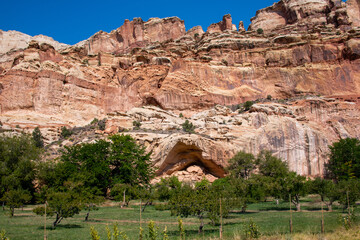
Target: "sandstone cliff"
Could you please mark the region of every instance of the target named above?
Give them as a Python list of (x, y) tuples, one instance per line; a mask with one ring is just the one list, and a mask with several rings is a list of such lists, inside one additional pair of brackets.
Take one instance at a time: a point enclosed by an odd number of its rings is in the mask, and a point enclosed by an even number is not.
[[(5, 130), (20, 128), (31, 130), (37, 126), (41, 127), (49, 142), (57, 140), (59, 126), (85, 125), (95, 118), (110, 118), (108, 133), (119, 128), (131, 128), (132, 121), (140, 116), (139, 107), (151, 105), (162, 110), (160, 121), (157, 113), (143, 123), (150, 129), (160, 128), (177, 130), (181, 124), (176, 116), (181, 112), (197, 124), (198, 135), (147, 133), (134, 133), (153, 153), (154, 164), (159, 167), (159, 174), (209, 174), (216, 177), (223, 176), (227, 160), (239, 149), (255, 153), (268, 148), (288, 162), (292, 169), (304, 175), (318, 176), (323, 174), (323, 165), (326, 160), (327, 145), (339, 138), (348, 136), (359, 137), (358, 120), (358, 100), (360, 96), (360, 39), (358, 1), (314, 0), (282, 0), (272, 6), (258, 11), (247, 32), (240, 23), (238, 32), (229, 15), (225, 15), (221, 21), (208, 27), (205, 33), (201, 27), (196, 27), (186, 32), (184, 22), (176, 17), (162, 19), (152, 18), (145, 22), (139, 18), (130, 21), (126, 20), (122, 26), (110, 33), (100, 32), (76, 45), (67, 47), (53, 42), (33, 41), (28, 37), (8, 32), (0, 32), (0, 89), (0, 120)], [(227, 112), (220, 116), (218, 110), (207, 110), (217, 105), (234, 105), (248, 100), (263, 99), (270, 95), (274, 99), (301, 99), (307, 96), (321, 95), (331, 97), (313, 100), (300, 100), (284, 106), (271, 103), (254, 105), (250, 113), (242, 114)], [(135, 107), (137, 114), (130, 113)], [(110, 117), (119, 114), (124, 117)]]

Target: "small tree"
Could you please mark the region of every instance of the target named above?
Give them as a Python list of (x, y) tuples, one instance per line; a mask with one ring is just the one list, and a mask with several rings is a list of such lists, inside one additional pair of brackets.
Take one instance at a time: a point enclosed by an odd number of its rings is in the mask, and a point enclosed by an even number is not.
[(355, 179), (351, 179), (347, 180), (342, 180), (338, 182), (338, 186), (337, 188), (338, 192), (339, 202), (342, 205), (344, 209), (346, 209), (351, 210), (347, 208), (356, 205), (356, 201), (360, 199), (360, 184), (359, 180)]
[[(81, 210), (81, 202), (79, 198), (75, 194), (70, 191), (65, 192), (52, 192), (47, 195), (47, 202), (49, 206), (46, 210), (46, 214), (49, 216), (55, 215), (56, 217), (53, 223), (53, 229), (65, 218), (73, 217), (75, 214), (79, 214)], [(43, 206), (32, 209), (34, 210), (32, 211), (38, 215), (44, 216), (45, 212), (45, 208)]]
[(250, 109), (254, 103), (253, 101), (246, 101), (244, 104), (244, 110), (246, 111), (250, 110)]
[(298, 175), (294, 172), (290, 172), (284, 179), (282, 183), (282, 198), (285, 200), (289, 200), (289, 196), (291, 197), (291, 201), (295, 206), (297, 210), (297, 211), (301, 211), (300, 198), (301, 196), (305, 196), (305, 195), (308, 191), (305, 177)]
[(239, 151), (236, 155), (229, 160), (229, 165), (228, 170), (231, 174), (234, 177), (248, 179), (250, 175), (250, 174), (256, 167), (256, 163), (254, 155), (250, 153), (246, 153), (243, 151)]
[(187, 120), (182, 124), (183, 131), (187, 132), (188, 133), (194, 133), (195, 127), (192, 123)]
[(111, 140), (110, 149), (110, 157), (109, 155), (111, 174), (110, 172), (112, 184), (121, 183), (133, 185), (147, 185), (150, 181), (154, 174), (154, 170), (151, 166), (150, 158), (151, 152), (145, 154), (145, 148), (138, 145), (132, 137), (128, 135), (114, 135), (109, 138)]
[(360, 178), (360, 141), (355, 138), (347, 138), (345, 139), (341, 139), (337, 142), (334, 142), (330, 147), (329, 145), (330, 151), (329, 161), (326, 167), (330, 178), (338, 180), (347, 180), (353, 178)]
[(60, 135), (62, 138), (66, 138), (72, 135), (73, 132), (69, 129), (64, 126), (61, 128), (61, 132)]
[(339, 197), (338, 190), (337, 186), (336, 186), (332, 180), (323, 179), (319, 178), (317, 178), (310, 182), (310, 190), (312, 193), (319, 194), (321, 198), (321, 201), (325, 203), (328, 207), (328, 211), (332, 212), (332, 208), (333, 202), (337, 201)]
[(13, 217), (14, 215), (15, 208), (17, 208), (21, 207), (26, 203), (30, 202), (31, 198), (30, 192), (22, 189), (17, 189), (15, 190), (11, 190), (6, 192), (3, 197), (2, 199), (10, 209), (10, 217)]
[(258, 28), (257, 31), (258, 35), (259, 33), (260, 35), (264, 33), (264, 30), (262, 28)]
[(41, 148), (45, 147), (44, 146), (43, 138), (40, 130), (39, 127), (36, 127), (33, 131), (32, 133), (32, 137), (34, 141), (36, 147)]
[(236, 196), (230, 194), (232, 191), (223, 190), (217, 187), (213, 188), (208, 181), (202, 181), (194, 188), (188, 185), (183, 185), (180, 189), (176, 189), (174, 193), (171, 197), (168, 203), (170, 207), (172, 215), (175, 215), (183, 217), (194, 216), (198, 217), (200, 222), (199, 233), (203, 232), (204, 222), (204, 218), (207, 216), (211, 221), (214, 225), (219, 220), (220, 212), (220, 198), (224, 199), (222, 200), (222, 215), (226, 217), (230, 209), (233, 205), (231, 204)]
[[(28, 191), (31, 196), (34, 192), (34, 186), (33, 182), (35, 179), (35, 163), (39, 158), (41, 150), (37, 148), (29, 135), (22, 134), (22, 135), (10, 137), (6, 136), (0, 135), (0, 198), (2, 198), (6, 192), (17, 189)], [(16, 192), (12, 192), (12, 196)]]

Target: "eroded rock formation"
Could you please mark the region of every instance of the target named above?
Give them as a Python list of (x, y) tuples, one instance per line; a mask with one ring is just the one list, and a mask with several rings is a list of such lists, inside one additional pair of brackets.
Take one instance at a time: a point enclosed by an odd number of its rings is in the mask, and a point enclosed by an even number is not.
[[(263, 149), (269, 149), (289, 163), (292, 169), (303, 175), (317, 176), (323, 174), (323, 165), (326, 160), (327, 145), (339, 138), (348, 136), (359, 137), (358, 120), (358, 104), (360, 93), (360, 57), (359, 2), (354, 0), (343, 2), (339, 0), (282, 0), (272, 6), (258, 11), (247, 32), (240, 23), (238, 32), (229, 15), (225, 15), (221, 21), (208, 27), (205, 33), (201, 27), (195, 27), (186, 32), (184, 22), (176, 17), (161, 19), (153, 18), (145, 22), (138, 17), (132, 21), (126, 20), (122, 26), (109, 33), (99, 32), (90, 38), (73, 46), (64, 46), (52, 41), (44, 41), (12, 32), (0, 32), (0, 120), (5, 130), (19, 128), (30, 130), (40, 125), (48, 143), (57, 139), (59, 126), (85, 125), (95, 118), (108, 118), (108, 128), (105, 133), (131, 128), (133, 119), (142, 120), (142, 127), (154, 132), (131, 133), (152, 151), (154, 163), (159, 168), (158, 174), (172, 174), (206, 176), (210, 179), (223, 176), (227, 161), (238, 149), (256, 153)], [(234, 105), (248, 100), (263, 99), (269, 96), (273, 99), (300, 99), (310, 95), (324, 95), (332, 98), (299, 100), (288, 105), (269, 103), (255, 105), (249, 113), (239, 114), (224, 109), (208, 110), (216, 105)], [(191, 119), (196, 125), (198, 134), (188, 135), (177, 132), (183, 120), (177, 116), (180, 112)], [(157, 110), (149, 111), (141, 106), (156, 106)], [(176, 131), (172, 135), (165, 131)]]

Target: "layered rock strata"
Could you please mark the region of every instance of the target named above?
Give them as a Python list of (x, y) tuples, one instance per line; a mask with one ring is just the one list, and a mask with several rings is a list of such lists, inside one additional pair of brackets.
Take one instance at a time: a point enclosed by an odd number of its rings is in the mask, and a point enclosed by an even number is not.
[[(358, 120), (358, 104), (360, 93), (360, 39), (358, 1), (312, 0), (282, 0), (270, 7), (258, 11), (247, 32), (239, 23), (239, 32), (234, 26), (230, 15), (225, 15), (221, 22), (211, 25), (205, 33), (200, 26), (186, 32), (183, 20), (175, 17), (162, 19), (154, 18), (146, 22), (138, 18), (131, 21), (126, 20), (123, 26), (109, 33), (101, 32), (74, 46), (64, 48), (52, 42), (21, 40), (18, 34), (11, 42), (11, 34), (0, 33), (0, 119), (3, 129), (31, 129), (40, 126), (48, 142), (57, 140), (59, 126), (85, 125), (95, 118), (109, 118), (114, 124), (108, 129), (129, 128), (136, 115), (131, 115), (131, 110), (144, 106), (157, 106), (166, 116), (159, 120), (156, 116), (144, 122), (151, 129), (158, 125), (165, 130), (172, 127), (174, 131), (182, 124), (175, 118), (180, 112), (194, 121), (198, 128), (198, 135), (146, 133), (132, 133), (153, 152), (154, 163), (159, 169), (159, 174), (176, 174), (180, 171), (185, 177), (190, 172), (207, 175), (210, 179), (223, 176), (227, 160), (239, 149), (257, 154), (262, 149), (269, 149), (289, 163), (292, 169), (303, 175), (317, 176), (323, 174), (323, 164), (326, 160), (327, 145), (341, 137), (359, 137)], [(224, 113), (222, 123), (216, 120), (219, 116), (206, 116), (214, 110), (206, 110), (216, 105), (234, 105), (250, 100), (269, 98), (276, 99), (302, 98), (311, 95), (322, 95), (330, 98), (294, 102), (291, 106), (271, 104), (256, 105), (247, 114)], [(195, 164), (198, 168), (186, 170)], [(115, 117), (118, 112), (123, 118)], [(147, 142), (144, 138), (152, 139)]]

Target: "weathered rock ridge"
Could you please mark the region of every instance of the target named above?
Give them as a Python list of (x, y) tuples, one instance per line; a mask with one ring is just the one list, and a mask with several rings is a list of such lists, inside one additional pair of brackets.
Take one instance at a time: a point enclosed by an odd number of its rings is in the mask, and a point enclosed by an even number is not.
[[(131, 128), (133, 119), (141, 118), (141, 107), (150, 105), (159, 108), (151, 112), (155, 116), (141, 119), (144, 128), (153, 129), (151, 133), (131, 133), (152, 151), (154, 163), (159, 169), (159, 174), (179, 174), (183, 176), (206, 176), (210, 179), (223, 176), (227, 161), (238, 149), (256, 153), (263, 149), (269, 149), (288, 162), (292, 169), (303, 175), (317, 176), (323, 174), (323, 165), (326, 160), (327, 145), (341, 137), (359, 137), (358, 123), (360, 90), (360, 14), (358, 1), (352, 0), (345, 2), (333, 0), (282, 0), (272, 6), (258, 11), (247, 32), (240, 21), (238, 31), (233, 23), (230, 15), (225, 15), (221, 21), (208, 27), (205, 33), (201, 27), (195, 27), (186, 32), (184, 22), (176, 17), (162, 19), (152, 18), (145, 22), (139, 18), (125, 21), (124, 25), (109, 33), (99, 32), (90, 38), (73, 46), (65, 46), (49, 41), (33, 41), (18, 34), (13, 35), (8, 32), (0, 32), (0, 120), (4, 130), (19, 128), (32, 129), (39, 125), (49, 142), (57, 139), (59, 126), (85, 125), (95, 118), (108, 118), (108, 132), (123, 128)], [(226, 110), (208, 110), (217, 105), (235, 105), (248, 100), (263, 99), (268, 97), (277, 100), (272, 103), (257, 104), (246, 114), (231, 113)], [(177, 117), (180, 112), (197, 124), (198, 134), (188, 135), (175, 131), (183, 121)], [(297, 99), (317, 95), (327, 96), (316, 100), (300, 100), (289, 105), (274, 104), (282, 99)], [(175, 133), (158, 133), (169, 129)]]

